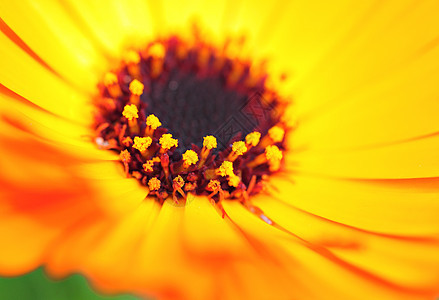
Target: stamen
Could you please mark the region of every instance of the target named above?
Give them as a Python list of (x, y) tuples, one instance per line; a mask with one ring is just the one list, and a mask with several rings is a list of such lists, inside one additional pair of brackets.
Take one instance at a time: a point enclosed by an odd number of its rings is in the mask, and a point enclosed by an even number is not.
[(221, 188), (221, 183), (217, 180), (210, 180), (206, 188), (208, 191), (212, 191), (212, 193), (208, 195), (208, 198), (212, 200), (210, 201), (215, 201), (211, 198), (217, 194), (219, 194), (219, 199), (217, 200), (221, 201), (224, 200), (224, 193), (222, 189)]
[(197, 154), (195, 151), (191, 150), (188, 150), (182, 155), (184, 164), (183, 164), (185, 168), (187, 168), (192, 165), (197, 163), (199, 159)]
[(163, 134), (159, 140), (159, 142), (161, 146), (161, 153), (165, 153), (166, 152), (173, 147), (177, 147), (178, 145), (178, 140), (173, 138), (172, 139), (172, 134)]
[(233, 163), (230, 161), (224, 161), (221, 165), (217, 170), (217, 174), (224, 177), (225, 176), (232, 176), (234, 175), (233, 168)]
[(160, 157), (160, 162), (162, 167), (165, 174), (166, 181), (168, 181), (170, 173), (169, 170), (169, 155), (166, 153), (162, 153)]
[(131, 161), (131, 156), (127, 149), (120, 152), (120, 158), (123, 163), (125, 170), (126, 176), (129, 177), (129, 164)]
[(217, 180), (210, 180), (207, 186), (208, 190), (213, 191), (218, 191), (220, 189), (221, 185), (219, 181)]
[(228, 179), (228, 184), (233, 187), (237, 188), (241, 180), (239, 176), (232, 174), (234, 175), (230, 175)]
[(247, 148), (244, 142), (242, 141), (237, 141), (232, 144), (232, 151), (226, 159), (233, 162), (234, 161), (240, 156), (247, 152)]
[(148, 186), (151, 192), (152, 191), (156, 191), (160, 189), (161, 185), (161, 181), (158, 179), (154, 177), (152, 178), (148, 181)]
[(282, 151), (275, 145), (270, 145), (266, 148), (264, 153), (259, 155), (252, 161), (247, 164), (247, 165), (250, 169), (268, 162), (271, 168), (275, 169), (276, 170), (280, 167), (280, 163), (282, 159), (283, 155)]
[(127, 105), (125, 106), (122, 114), (128, 121), (131, 133), (136, 134), (139, 132), (139, 127), (137, 121), (138, 117), (138, 111), (137, 107), (133, 104), (129, 105)]
[(129, 137), (124, 137), (121, 142), (123, 146), (124, 145), (126, 147), (131, 147), (133, 144), (133, 139), (132, 141), (131, 137), (127, 136)]
[[(171, 194), (176, 203), (182, 199), (187, 199), (188, 193), (207, 196), (217, 207), (221, 207), (220, 202), (225, 199), (250, 200), (250, 196), (263, 190), (268, 176), (279, 169), (283, 158), (285, 127), (278, 112), (283, 111), (285, 101), (270, 86), (268, 75), (263, 63), (256, 66), (249, 61), (238, 58), (242, 43), (230, 43), (219, 49), (204, 42), (198, 36), (192, 43), (186, 43), (175, 37), (154, 42), (141, 52), (127, 51), (124, 57), (124, 62), (116, 73), (110, 72), (105, 75), (100, 86), (101, 96), (95, 101), (96, 109), (94, 128), (96, 147), (117, 151), (127, 176), (137, 179), (161, 203)], [(236, 122), (243, 127), (237, 132), (229, 132), (227, 125), (230, 116), (246, 116)], [(267, 113), (261, 123), (259, 115), (251, 109), (261, 105)], [(263, 103), (257, 103), (261, 97), (254, 97), (255, 93), (262, 95)], [(217, 141), (214, 132), (223, 139)], [(202, 147), (197, 143), (203, 138)], [(167, 128), (160, 128), (163, 122)]]
[(270, 171), (277, 171), (280, 167), (280, 163), (283, 157), (283, 153), (282, 152), (277, 146), (273, 145), (266, 147), (265, 154), (269, 164)]
[(203, 166), (207, 159), (212, 149), (216, 148), (217, 146), (217, 140), (214, 136), (210, 135), (203, 137), (203, 147), (200, 154), (201, 158), (198, 166), (199, 168)]
[(137, 137), (137, 135), (134, 139), (134, 143), (133, 148), (139, 150), (142, 155), (142, 156), (146, 157), (150, 156), (148, 154), (148, 148), (151, 144), (152, 143), (152, 139), (149, 137)]
[(148, 54), (151, 58), (151, 68), (150, 73), (152, 78), (157, 78), (161, 73), (163, 68), (163, 64), (165, 53), (165, 49), (162, 43), (154, 43), (148, 50)]
[(135, 79), (130, 83), (129, 88), (131, 93), (130, 98), (130, 103), (136, 105), (137, 107), (140, 103), (140, 97), (143, 93), (144, 89), (144, 85), (136, 79)]
[(131, 76), (136, 79), (141, 79), (140, 72), (139, 63), (141, 59), (139, 54), (137, 52), (130, 50), (125, 55), (124, 60), (127, 65), (128, 71)]
[(153, 136), (155, 130), (162, 125), (158, 118), (153, 114), (150, 114), (146, 119), (146, 124), (147, 126), (145, 130), (145, 135), (148, 136)]
[(153, 160), (148, 160), (144, 165), (143, 163), (143, 167), (144, 171), (148, 173), (153, 172), (153, 168), (154, 162)]
[(273, 126), (268, 132), (268, 134), (275, 144), (282, 141), (284, 137), (285, 131), (284, 129), (278, 126)]
[(264, 148), (270, 145), (277, 143), (282, 142), (285, 134), (285, 130), (282, 127), (278, 126), (273, 126), (273, 127), (269, 129), (268, 134), (263, 139), (260, 144), (260, 147)]
[(118, 79), (116, 75), (113, 73), (109, 72), (107, 73), (106, 73), (103, 80), (104, 84), (108, 91), (111, 97), (116, 98), (122, 95), (122, 92), (118, 83)]
[(275, 145), (271, 145), (266, 148), (265, 153), (266, 157), (269, 162), (278, 161), (279, 161), (282, 159), (283, 155), (282, 151), (276, 146)]
[(179, 174), (177, 177), (173, 179), (173, 196), (174, 202), (178, 204), (179, 202), (177, 198), (176, 192), (178, 192), (182, 197), (186, 199), (186, 196), (183, 190), (185, 183), (183, 179)]
[(261, 133), (259, 132), (254, 131), (254, 132), (248, 134), (245, 139), (246, 143), (246, 146), (248, 150), (255, 146), (259, 143), (261, 135)]

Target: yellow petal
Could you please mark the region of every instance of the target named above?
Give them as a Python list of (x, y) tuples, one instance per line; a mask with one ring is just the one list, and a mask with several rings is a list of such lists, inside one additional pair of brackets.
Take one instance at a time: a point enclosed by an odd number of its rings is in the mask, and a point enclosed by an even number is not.
[(89, 39), (80, 31), (74, 22), (70, 17), (69, 12), (64, 9), (60, 3), (54, 3), (50, 1), (23, 1), (19, 2), (5, 2), (0, 5), (0, 16), (29, 47), (63, 77), (77, 86), (84, 90), (93, 91), (99, 75), (106, 67), (106, 63), (102, 55)]
[(391, 180), (349, 180), (322, 178), (297, 174), (288, 179), (279, 177), (273, 178), (271, 192), (273, 197), (304, 211), (339, 223), (369, 231), (386, 234), (393, 234), (405, 236), (433, 236), (439, 232), (439, 225), (435, 212), (439, 208), (435, 208), (438, 204), (436, 200), (437, 188), (437, 179)]
[(0, 33), (0, 63), (2, 67), (0, 74), (0, 82), (9, 89), (37, 105), (49, 111), (73, 120), (83, 121), (84, 107), (89, 100), (87, 96), (77, 91), (56, 75), (37, 62), (11, 41), (2, 33)]

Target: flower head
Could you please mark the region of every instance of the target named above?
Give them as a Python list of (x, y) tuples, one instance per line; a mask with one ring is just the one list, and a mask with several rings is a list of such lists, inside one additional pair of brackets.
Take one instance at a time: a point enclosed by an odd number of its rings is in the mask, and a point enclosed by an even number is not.
[[(59, 277), (78, 272), (86, 276), (101, 293), (129, 292), (144, 297), (163, 299), (432, 299), (439, 294), (438, 223), (438, 117), (439, 106), (437, 33), (439, 5), (434, 1), (415, 1), (408, 6), (403, 1), (311, 3), (238, 3), (229, 7), (216, 2), (194, 3), (112, 1), (95, 9), (95, 5), (82, 1), (42, 2), (35, 6), (7, 0), (1, 5), (0, 38), (0, 273), (6, 276), (19, 275), (43, 265), (50, 276)], [(187, 23), (194, 16), (202, 26)]]

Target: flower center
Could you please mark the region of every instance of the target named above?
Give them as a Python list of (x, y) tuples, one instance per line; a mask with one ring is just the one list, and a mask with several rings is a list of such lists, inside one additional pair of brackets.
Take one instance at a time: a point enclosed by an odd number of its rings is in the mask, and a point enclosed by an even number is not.
[(97, 112), (95, 118), (96, 142), (100, 148), (118, 151), (127, 176), (136, 178), (149, 189), (149, 193), (161, 201), (172, 195), (176, 202), (186, 200), (188, 194), (206, 195), (217, 202), (222, 199), (245, 199), (263, 189), (266, 176), (279, 170), (282, 166), (286, 126), (281, 121), (281, 100), (276, 93), (266, 87), (266, 75), (261, 68), (250, 63), (227, 55), (227, 45), (220, 49), (199, 41), (190, 44), (173, 36), (167, 39), (154, 41), (141, 52), (129, 51), (119, 69), (106, 74), (100, 87), (100, 94), (96, 101)]

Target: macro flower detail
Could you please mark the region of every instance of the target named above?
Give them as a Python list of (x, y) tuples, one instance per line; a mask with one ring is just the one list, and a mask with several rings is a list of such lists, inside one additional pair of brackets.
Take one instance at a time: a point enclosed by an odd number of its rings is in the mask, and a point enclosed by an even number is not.
[(435, 299), (439, 294), (439, 181), (439, 117), (439, 84), (438, 1), (295, 1), (289, 2), (245, 1), (110, 1), (104, 5), (93, 1), (0, 1), (0, 276), (19, 276), (42, 266), (50, 278), (63, 278), (71, 274), (83, 274), (97, 292), (106, 295), (128, 293), (144, 299), (367, 299), (402, 300)]
[[(267, 175), (280, 169), (282, 157), (278, 153), (275, 160), (270, 147), (280, 147), (284, 149), (283, 138), (286, 130), (279, 124), (281, 116), (276, 111), (284, 100), (280, 100), (275, 91), (267, 89), (265, 81), (267, 74), (249, 74), (251, 64), (219, 54), (214, 48), (198, 40), (191, 48), (174, 36), (166, 40), (153, 42), (142, 52), (129, 51), (125, 56), (126, 65), (105, 74), (101, 90), (101, 99), (97, 99), (97, 109), (101, 108), (95, 118), (96, 141), (111, 145), (110, 149), (120, 152), (126, 151), (131, 154), (129, 162), (125, 157), (120, 157), (125, 169), (151, 190), (162, 190), (157, 195), (162, 200), (172, 194), (177, 197), (173, 179), (178, 176), (190, 184), (186, 192), (201, 195), (209, 195), (210, 191), (206, 189), (209, 181), (214, 179), (219, 182), (226, 198), (233, 198), (242, 201), (244, 196), (262, 190)], [(218, 147), (215, 136), (207, 135), (203, 137), (203, 147), (195, 145), (202, 142), (196, 139), (204, 134), (206, 127), (212, 128), (211, 122), (226, 122), (227, 118), (237, 112), (233, 109), (246, 104), (246, 100), (257, 94), (271, 94), (270, 105), (267, 109), (266, 119), (262, 120), (254, 130), (246, 135), (244, 127), (225, 143), (231, 145), (212, 151)], [(223, 119), (211, 119), (211, 115), (197, 109), (198, 106), (214, 106), (223, 113)], [(176, 113), (191, 114), (191, 119), (179, 123), (168, 116)], [(194, 85), (206, 95), (191, 96), (181, 99), (176, 92), (190, 95)], [(242, 68), (239, 81), (230, 78), (237, 76), (234, 65), (238, 65)], [(115, 105), (110, 110), (101, 101), (107, 102), (110, 96)], [(270, 151), (265, 161), (256, 158), (264, 151)], [(128, 92), (117, 93), (112, 98), (112, 92), (115, 84), (119, 84), (117, 90)], [(109, 73), (119, 78), (124, 78), (126, 85), (122, 81), (107, 77)], [(162, 163), (152, 168), (151, 159), (156, 159)], [(210, 62), (195, 58), (203, 55), (210, 57)], [(179, 153), (179, 148), (194, 145), (183, 153)], [(256, 112), (247, 116), (254, 121), (257, 117)], [(171, 134), (173, 128), (178, 135), (176, 140)], [(133, 149), (139, 150), (142, 155), (138, 157)], [(233, 163), (237, 166), (236, 175), (233, 171)], [(179, 109), (173, 112), (174, 108), (178, 105), (181, 101)], [(158, 185), (153, 178), (158, 179), (162, 184)], [(262, 135), (261, 147), (257, 146)], [(129, 144), (129, 140), (134, 140), (134, 145)], [(161, 120), (167, 120), (163, 127)], [(197, 164), (200, 156), (202, 163)], [(157, 58), (161, 63), (157, 66)], [(219, 199), (217, 193), (215, 202)], [(219, 173), (215, 171), (219, 167)]]

